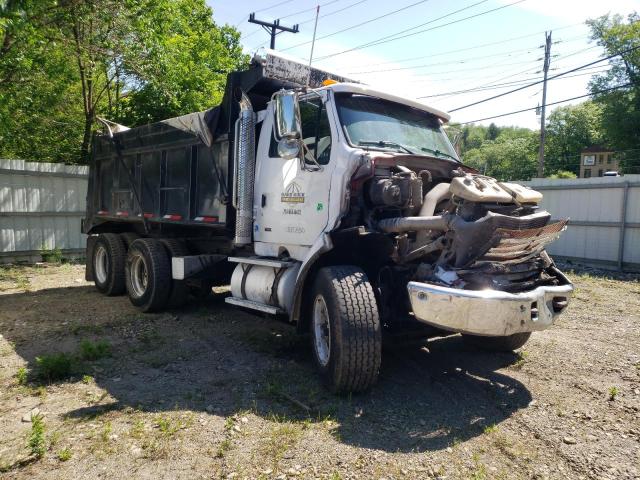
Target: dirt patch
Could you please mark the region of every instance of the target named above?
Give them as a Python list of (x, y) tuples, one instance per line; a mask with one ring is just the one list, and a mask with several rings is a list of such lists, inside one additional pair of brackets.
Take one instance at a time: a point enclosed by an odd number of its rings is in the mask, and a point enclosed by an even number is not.
[[(103, 297), (85, 280), (81, 265), (1, 268), (0, 283), (0, 477), (7, 478), (365, 478), (515, 478), (602, 479), (639, 478), (640, 469), (640, 282), (630, 275), (618, 280), (602, 275), (571, 274), (578, 290), (571, 306), (555, 327), (535, 335), (519, 354), (488, 354), (467, 349), (458, 337), (432, 340), (427, 345), (384, 352), (380, 381), (370, 394), (341, 398), (325, 392), (314, 372), (306, 339), (297, 337), (291, 326), (225, 306), (221, 295), (179, 311), (144, 315), (136, 311), (125, 297)], [(42, 417), (43, 432), (36, 431), (30, 417)]]

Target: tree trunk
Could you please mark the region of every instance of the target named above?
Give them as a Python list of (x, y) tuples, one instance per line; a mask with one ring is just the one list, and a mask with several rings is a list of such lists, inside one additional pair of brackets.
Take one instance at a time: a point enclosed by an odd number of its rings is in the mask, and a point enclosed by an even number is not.
[(93, 112), (88, 113), (90, 114), (85, 115), (85, 121), (83, 138), (80, 155), (80, 160), (82, 164), (88, 164), (90, 152), (92, 136)]

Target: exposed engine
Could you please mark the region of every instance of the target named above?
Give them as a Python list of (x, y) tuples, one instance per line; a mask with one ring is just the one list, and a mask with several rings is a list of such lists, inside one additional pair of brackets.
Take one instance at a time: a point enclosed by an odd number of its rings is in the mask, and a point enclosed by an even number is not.
[(537, 206), (543, 195), (530, 188), (453, 168), (446, 179), (440, 171), (419, 170), (397, 165), (383, 166), (376, 165), (373, 177), (364, 185), (363, 198), (366, 207), (365, 222), (373, 229), (393, 235), (394, 247), (392, 258), (397, 266), (411, 271), (411, 279), (460, 288), (476, 290), (487, 288), (515, 292), (528, 290), (540, 285), (554, 285), (558, 280), (554, 264), (544, 250), (546, 245), (557, 238), (566, 227), (566, 220), (550, 224), (550, 214)]

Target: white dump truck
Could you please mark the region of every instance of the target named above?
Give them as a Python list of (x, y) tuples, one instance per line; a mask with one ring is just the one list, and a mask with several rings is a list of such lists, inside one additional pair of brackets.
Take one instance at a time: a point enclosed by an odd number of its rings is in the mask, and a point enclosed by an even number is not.
[(95, 136), (83, 233), (88, 233), (86, 275), (104, 295), (127, 294), (133, 304), (145, 312), (179, 308), (193, 295), (210, 294), (213, 286), (230, 285), (229, 304), (286, 319), (310, 337), (316, 366), (331, 390), (353, 392), (366, 390), (377, 381), (384, 338), (445, 336), (459, 333), (473, 345), (497, 351), (521, 348), (532, 332), (548, 328), (567, 306), (573, 287), (543, 249), (566, 229), (566, 220), (551, 222), (551, 215), (538, 206), (543, 195), (529, 188), (484, 176), (461, 162), (442, 128), (450, 116), (427, 105), (314, 69), (268, 50), (256, 56), (248, 70), (230, 74), (222, 104), (212, 109), (131, 129), (105, 122), (107, 134)]

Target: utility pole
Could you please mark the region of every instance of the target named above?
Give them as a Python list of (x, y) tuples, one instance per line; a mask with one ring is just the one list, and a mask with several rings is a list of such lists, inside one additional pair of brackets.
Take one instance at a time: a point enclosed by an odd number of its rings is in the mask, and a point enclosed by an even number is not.
[(299, 25), (297, 24), (293, 25), (293, 27), (288, 27), (280, 25), (280, 20), (278, 19), (272, 22), (268, 22), (260, 20), (256, 20), (255, 13), (251, 13), (248, 22), (262, 26), (270, 35), (271, 38), (270, 43), (270, 48), (275, 50), (275, 43), (276, 35), (284, 31), (292, 33), (299, 33)]
[(540, 142), (537, 175), (540, 178), (544, 177), (544, 159), (545, 139), (546, 119), (545, 115), (546, 105), (547, 80), (548, 72), (550, 65), (551, 54), (550, 54), (552, 42), (551, 43), (552, 32), (545, 32), (546, 41), (545, 46), (545, 52), (543, 72), (544, 72), (543, 93), (541, 115)]

